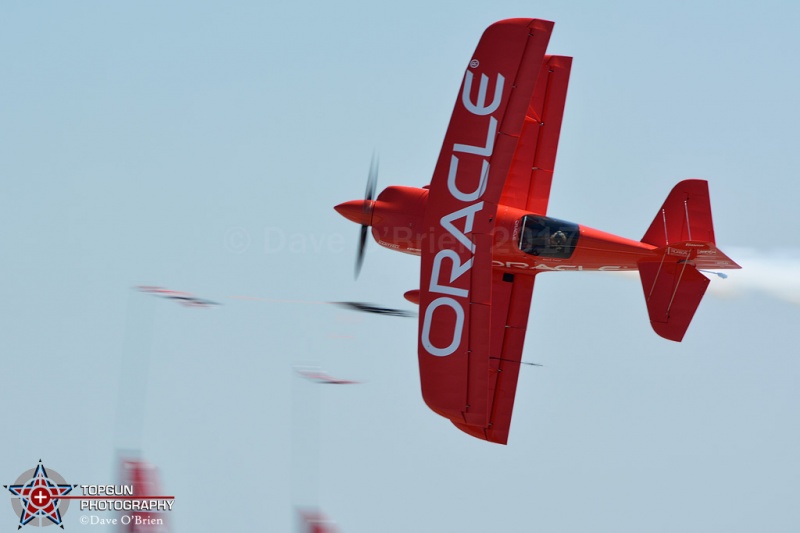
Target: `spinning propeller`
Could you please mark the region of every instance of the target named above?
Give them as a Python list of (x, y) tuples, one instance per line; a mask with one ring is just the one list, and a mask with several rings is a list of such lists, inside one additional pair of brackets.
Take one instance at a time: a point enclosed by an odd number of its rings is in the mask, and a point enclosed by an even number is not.
[(336, 211), (346, 218), (354, 222), (361, 224), (360, 233), (359, 246), (357, 252), (355, 267), (355, 278), (358, 278), (363, 263), (365, 250), (370, 226), (371, 226), (378, 171), (378, 162), (377, 157), (373, 155), (370, 166), (364, 200), (352, 200), (335, 206)]
[(372, 304), (361, 302), (329, 302), (335, 305), (348, 309), (368, 313), (402, 317), (416, 317), (417, 313), (410, 311), (383, 307)]
[[(378, 158), (373, 154), (367, 181), (364, 199), (348, 201), (335, 206), (335, 210), (347, 219), (360, 225), (360, 235), (355, 264), (355, 278), (358, 278), (363, 263), (368, 236), (373, 217), (378, 170)], [(383, 307), (361, 302), (329, 302), (336, 305), (356, 311), (394, 316), (409, 317), (417, 316), (414, 312)]]

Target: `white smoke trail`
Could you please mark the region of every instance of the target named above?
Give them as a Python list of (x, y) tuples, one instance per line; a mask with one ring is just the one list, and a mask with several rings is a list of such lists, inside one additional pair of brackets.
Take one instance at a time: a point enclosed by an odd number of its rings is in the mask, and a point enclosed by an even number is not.
[(727, 270), (723, 272), (728, 275), (728, 279), (713, 279), (709, 287), (709, 293), (723, 297), (738, 297), (750, 292), (759, 292), (800, 306), (800, 249), (778, 249), (769, 251), (743, 248), (721, 248), (743, 268), (739, 270)]

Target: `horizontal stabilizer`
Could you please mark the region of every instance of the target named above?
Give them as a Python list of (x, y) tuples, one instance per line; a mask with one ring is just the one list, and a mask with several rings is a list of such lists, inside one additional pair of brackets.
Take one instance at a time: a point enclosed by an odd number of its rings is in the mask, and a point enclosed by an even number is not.
[(643, 262), (638, 265), (651, 325), (657, 334), (667, 339), (680, 342), (684, 336), (704, 294), (709, 283), (709, 279), (699, 272), (696, 267), (685, 261), (678, 261), (665, 255), (661, 262)]

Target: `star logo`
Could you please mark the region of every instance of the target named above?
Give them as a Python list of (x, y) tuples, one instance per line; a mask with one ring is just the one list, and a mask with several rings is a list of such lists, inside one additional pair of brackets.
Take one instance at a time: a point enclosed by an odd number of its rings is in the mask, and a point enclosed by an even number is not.
[(12, 494), (12, 506), (20, 518), (18, 529), (28, 524), (39, 527), (43, 526), (56, 525), (63, 529), (62, 512), (66, 512), (69, 503), (67, 499), (62, 503), (60, 498), (71, 492), (76, 485), (67, 484), (62, 476), (53, 470), (47, 471), (41, 461), (35, 468), (21, 474), (13, 485), (4, 485)]

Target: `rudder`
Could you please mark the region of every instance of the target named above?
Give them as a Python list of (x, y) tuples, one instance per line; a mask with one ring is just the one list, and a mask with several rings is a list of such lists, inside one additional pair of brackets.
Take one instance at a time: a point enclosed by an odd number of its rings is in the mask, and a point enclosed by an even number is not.
[(661, 247), (688, 241), (696, 241), (714, 244), (715, 240), (707, 180), (690, 179), (682, 181), (673, 188), (649, 228), (643, 237), (641, 242)]

